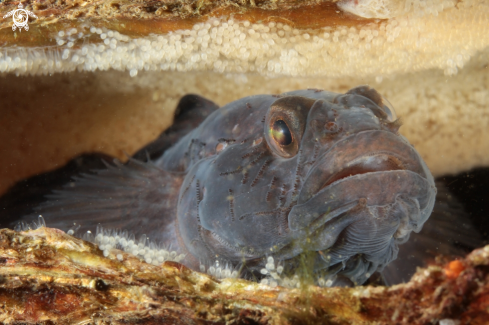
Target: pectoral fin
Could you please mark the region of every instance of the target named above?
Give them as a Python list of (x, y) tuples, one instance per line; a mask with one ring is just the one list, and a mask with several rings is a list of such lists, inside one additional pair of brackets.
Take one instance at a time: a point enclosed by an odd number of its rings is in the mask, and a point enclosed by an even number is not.
[(417, 267), (425, 265), (430, 261), (433, 261), (436, 256), (444, 256), (452, 258), (459, 256), (463, 256), (472, 250), (482, 245), (482, 236), (472, 223), (468, 215), (456, 197), (451, 194), (445, 183), (437, 180), (436, 185), (438, 191), (433, 212), (419, 233), (411, 233), (409, 240), (405, 243), (399, 246), (398, 258), (386, 266), (383, 272), (386, 282), (390, 285), (409, 281), (412, 276), (416, 271)]
[(36, 219), (38, 215), (42, 215), (48, 227), (56, 228), (67, 231), (75, 224), (80, 226), (78, 232), (83, 233), (89, 230), (93, 232), (98, 224), (106, 228), (127, 230), (137, 236), (146, 234), (150, 239), (167, 243), (176, 243), (175, 237), (174, 224), (176, 213), (176, 202), (183, 177), (173, 175), (158, 168), (150, 162), (142, 162), (132, 159), (125, 165), (115, 160), (115, 165), (107, 165), (107, 169), (75, 177), (73, 181), (48, 196), (48, 200), (35, 208), (33, 214), (22, 217), (21, 221), (28, 222)]

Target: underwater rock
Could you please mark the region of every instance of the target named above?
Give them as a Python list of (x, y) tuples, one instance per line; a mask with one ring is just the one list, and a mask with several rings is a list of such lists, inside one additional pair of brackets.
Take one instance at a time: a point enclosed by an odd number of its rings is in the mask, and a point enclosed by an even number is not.
[[(250, 72), (271, 76), (384, 77), (395, 74), (440, 69), (447, 75), (453, 75), (475, 56), (488, 48), (489, 8), (484, 1), (472, 0), (401, 1), (397, 0), (323, 1), (176, 1), (155, 2), (147, 0), (136, 3), (126, 0), (93, 2), (81, 0), (62, 2), (24, 2), (25, 7), (39, 18), (30, 18), (30, 31), (11, 31), (12, 19), (6, 16), (0, 23), (0, 71), (21, 74), (42, 74), (71, 71), (91, 71), (112, 69), (128, 71), (132, 77), (144, 70), (161, 71), (206, 71), (243, 73)], [(17, 2), (5, 1), (0, 4), (0, 16), (18, 9)]]
[(474, 251), (464, 259), (448, 261), (441, 258), (426, 268), (418, 270), (409, 283), (388, 287), (320, 288), (303, 283), (299, 289), (272, 287), (241, 279), (218, 279), (193, 271), (175, 262), (166, 262), (159, 266), (150, 265), (127, 253), (114, 249), (106, 256), (93, 244), (71, 236), (57, 229), (42, 227), (35, 230), (19, 232), (6, 229), (0, 230), (0, 257), (2, 281), (0, 285), (0, 321), (6, 324), (36, 324), (48, 321), (55, 324), (75, 323), (148, 324), (161, 322), (177, 324), (199, 323), (270, 324), (326, 323), (331, 324), (422, 324), (457, 321), (461, 324), (483, 324), (489, 317), (489, 267), (489, 246)]

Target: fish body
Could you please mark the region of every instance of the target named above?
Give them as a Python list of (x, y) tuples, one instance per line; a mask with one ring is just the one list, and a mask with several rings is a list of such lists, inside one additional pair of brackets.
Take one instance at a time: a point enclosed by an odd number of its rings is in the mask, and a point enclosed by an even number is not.
[[(99, 223), (104, 227), (124, 229), (176, 247), (187, 256), (183, 262), (195, 269), (204, 261), (222, 260), (233, 265), (243, 264), (248, 272), (258, 272), (271, 256), (291, 272), (300, 265), (300, 257), (307, 253), (312, 259), (311, 268), (314, 273), (343, 277), (355, 284), (362, 284), (374, 273), (381, 270), (396, 258), (399, 244), (407, 241), (411, 232), (419, 232), (433, 210), (436, 193), (433, 177), (417, 152), (398, 131), (400, 125), (388, 103), (373, 89), (362, 85), (343, 94), (317, 90), (300, 90), (277, 95), (260, 95), (243, 98), (217, 109), (216, 105), (197, 96), (184, 97), (179, 105), (180, 114), (171, 129), (125, 164), (117, 163), (93, 174), (85, 174), (58, 191), (36, 209), (36, 214), (42, 214), (49, 226), (66, 230), (74, 223), (86, 230)], [(138, 160), (148, 150), (151, 160), (145, 162)]]

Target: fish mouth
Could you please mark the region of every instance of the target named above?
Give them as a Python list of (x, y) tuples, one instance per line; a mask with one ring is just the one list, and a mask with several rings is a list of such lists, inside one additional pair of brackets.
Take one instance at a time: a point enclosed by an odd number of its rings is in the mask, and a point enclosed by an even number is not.
[(319, 191), (338, 181), (362, 174), (377, 172), (397, 170), (406, 170), (401, 160), (397, 157), (384, 153), (377, 153), (360, 157), (346, 164), (346, 166), (330, 176), (325, 182), (319, 190)]
[(402, 170), (413, 172), (427, 179), (432, 178), (429, 171), (419, 155), (409, 143), (404, 138), (387, 131), (363, 131), (345, 138), (339, 141), (319, 157), (306, 176), (297, 203), (302, 205), (326, 188), (340, 181), (344, 181), (348, 178), (364, 174)]

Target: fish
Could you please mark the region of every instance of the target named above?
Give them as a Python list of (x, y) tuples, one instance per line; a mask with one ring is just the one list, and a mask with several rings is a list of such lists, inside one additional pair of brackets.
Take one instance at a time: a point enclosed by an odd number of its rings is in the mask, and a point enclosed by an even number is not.
[[(307, 271), (321, 279), (329, 279), (329, 285), (348, 286), (365, 284), (374, 274), (379, 274), (397, 258), (400, 245), (407, 243), (412, 233), (419, 233), (433, 211), (437, 190), (433, 176), (418, 152), (399, 132), (401, 124), (391, 104), (374, 89), (367, 86), (360, 86), (343, 93), (314, 89), (297, 90), (276, 95), (258, 95), (242, 98), (221, 107), (198, 95), (185, 95), (178, 104), (173, 125), (157, 139), (139, 151), (124, 164), (116, 160), (111, 163), (99, 155), (94, 155), (74, 170), (85, 172), (71, 179), (73, 172), (66, 172), (66, 177), (37, 176), (36, 182), (55, 186), (32, 186), (28, 192), (21, 186), (26, 202), (35, 202), (14, 213), (11, 220), (1, 220), (10, 225), (29, 221), (41, 214), (48, 226), (72, 232), (90, 233), (95, 225), (100, 225), (96, 235), (111, 234), (126, 241), (144, 248), (150, 240), (177, 251), (180, 262), (195, 270), (214, 263), (239, 268), (239, 275), (261, 278), (265, 275), (294, 274), (307, 262)], [(56, 189), (44, 199), (47, 189)], [(154, 255), (144, 256), (154, 263)]]

